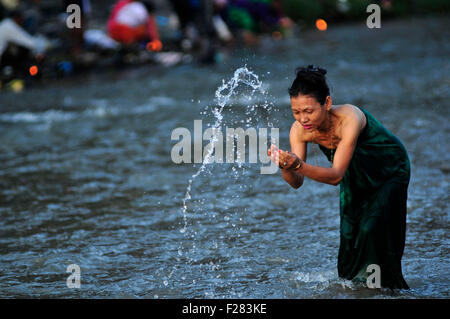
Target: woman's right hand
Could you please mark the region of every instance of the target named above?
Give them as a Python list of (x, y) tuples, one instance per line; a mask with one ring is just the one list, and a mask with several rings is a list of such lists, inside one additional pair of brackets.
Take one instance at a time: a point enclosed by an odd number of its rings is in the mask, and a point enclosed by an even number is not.
[(277, 146), (272, 144), (268, 150), (268, 157), (269, 155), (271, 160), (275, 165), (279, 166), (279, 150)]
[(302, 160), (295, 154), (288, 151), (284, 151), (279, 149), (276, 145), (271, 145), (270, 149), (268, 151), (268, 155), (270, 156), (271, 160), (274, 164), (279, 166), (282, 169), (291, 169), (295, 167), (297, 167), (302, 164)]

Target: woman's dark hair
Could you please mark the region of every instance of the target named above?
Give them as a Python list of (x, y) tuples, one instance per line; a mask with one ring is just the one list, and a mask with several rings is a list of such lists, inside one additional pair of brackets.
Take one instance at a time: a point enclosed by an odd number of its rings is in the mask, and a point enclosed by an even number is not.
[(296, 77), (288, 91), (291, 97), (295, 97), (300, 94), (305, 95), (310, 95), (316, 98), (317, 101), (322, 105), (326, 102), (326, 97), (330, 95), (330, 91), (328, 86), (326, 82), (326, 78), (325, 76), (327, 72), (326, 70), (312, 65), (308, 65), (308, 68), (300, 67), (295, 70), (296, 74)]

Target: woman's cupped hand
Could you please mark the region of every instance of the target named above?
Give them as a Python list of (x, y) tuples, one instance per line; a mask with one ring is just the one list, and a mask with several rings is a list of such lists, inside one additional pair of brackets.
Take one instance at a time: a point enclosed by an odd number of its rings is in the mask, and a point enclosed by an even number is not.
[(280, 149), (275, 145), (272, 144), (268, 150), (268, 155), (273, 163), (283, 169), (290, 169), (297, 166), (299, 164), (301, 159), (295, 154), (290, 152), (286, 150), (286, 151)]

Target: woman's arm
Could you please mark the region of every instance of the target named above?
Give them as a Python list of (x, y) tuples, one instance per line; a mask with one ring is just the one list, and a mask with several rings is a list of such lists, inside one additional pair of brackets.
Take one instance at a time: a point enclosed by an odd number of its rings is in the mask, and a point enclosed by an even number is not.
[[(305, 164), (307, 157), (307, 143), (303, 139), (299, 131), (298, 125), (295, 121), (291, 127), (290, 134), (290, 138), (291, 150), (293, 154), (300, 158), (303, 162)], [(304, 178), (304, 174), (292, 169), (281, 169), (282, 175), (286, 182), (288, 182), (291, 187), (297, 189), (303, 185)]]
[[(319, 182), (337, 186), (342, 179), (347, 169), (353, 155), (357, 140), (361, 130), (361, 123), (362, 119), (355, 113), (348, 116), (348, 117), (342, 125), (342, 138), (335, 152), (332, 168), (320, 167), (300, 162), (300, 167), (295, 169), (299, 162), (298, 157), (302, 158), (294, 151), (295, 155), (291, 153), (282, 151), (280, 153), (280, 162), (286, 161), (288, 164), (285, 169), (282, 170), (283, 176), (297, 176), (293, 174), (301, 175), (303, 180), (303, 175)], [(292, 184), (285, 178), (291, 186), (295, 187), (296, 183)]]
[[(290, 134), (290, 141), (292, 153), (281, 151), (279, 153), (283, 152), (287, 154), (295, 155), (297, 157), (287, 159), (287, 167), (291, 166), (293, 162), (298, 157), (305, 163), (307, 156), (307, 143), (303, 141), (297, 126), (298, 125), (295, 121), (291, 127)], [(290, 186), (296, 189), (302, 186), (304, 179), (304, 175), (292, 169), (282, 169), (281, 171), (284, 179)], [(278, 165), (278, 160), (273, 153), (278, 150), (274, 147), (272, 145), (269, 151), (269, 155), (273, 158), (273, 162)], [(279, 162), (283, 163), (284, 160)]]

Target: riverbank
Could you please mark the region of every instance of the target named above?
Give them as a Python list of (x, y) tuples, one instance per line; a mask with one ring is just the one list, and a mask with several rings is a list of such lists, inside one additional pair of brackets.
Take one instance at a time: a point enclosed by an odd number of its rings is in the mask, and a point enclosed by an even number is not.
[[(95, 80), (97, 76), (100, 82), (105, 81), (114, 74), (127, 73), (138, 74), (142, 73), (163, 72), (177, 66), (194, 67), (214, 67), (210, 65), (204, 65), (195, 60), (192, 56), (177, 51), (157, 53), (136, 50), (126, 53), (112, 52), (87, 51), (79, 57), (78, 61), (64, 60), (69, 57), (59, 56), (53, 56), (50, 64), (54, 69), (46, 73), (46, 66), (39, 70), (39, 76), (35, 77), (29, 75), (24, 79), (23, 88), (18, 90), (11, 89), (7, 83), (3, 83), (3, 94), (9, 92), (23, 92), (24, 89), (31, 90), (54, 86), (69, 85)], [(291, 36), (274, 42), (272, 35), (262, 35), (258, 47), (222, 48), (217, 54), (217, 66), (232, 64), (239, 56), (252, 55), (263, 55), (266, 51), (273, 55), (279, 47), (289, 47), (296, 42), (300, 43), (319, 42), (323, 40), (332, 45), (337, 45), (338, 39), (333, 39), (332, 34), (337, 30), (358, 29), (365, 32), (369, 35), (377, 35), (377, 42), (382, 48), (385, 33), (380, 30), (366, 30), (365, 22), (354, 22), (348, 23), (338, 22), (334, 24), (330, 24), (328, 30), (324, 32), (309, 28), (297, 28)], [(439, 24), (447, 20), (449, 16), (429, 16), (427, 17), (409, 17), (383, 21), (382, 28), (402, 29), (406, 25), (417, 28), (418, 32), (427, 33), (434, 38), (440, 38), (445, 34), (444, 30), (439, 29)], [(59, 72), (54, 68), (61, 68)], [(64, 68), (69, 69), (64, 72)]]

